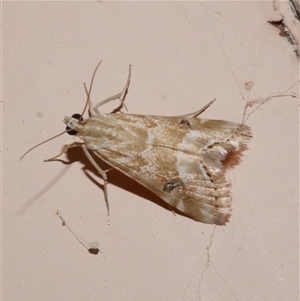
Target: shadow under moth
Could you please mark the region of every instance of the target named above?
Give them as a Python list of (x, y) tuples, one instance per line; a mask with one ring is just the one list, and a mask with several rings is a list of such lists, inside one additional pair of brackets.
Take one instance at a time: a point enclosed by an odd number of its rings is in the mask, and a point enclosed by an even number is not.
[[(195, 118), (210, 105), (213, 101), (198, 111), (187, 115), (175, 117), (124, 114), (119, 112), (103, 114), (99, 112), (98, 107), (110, 101), (120, 99), (120, 104), (118, 109), (122, 108), (129, 86), (131, 74), (131, 67), (124, 89), (119, 93), (102, 101), (93, 107), (90, 97), (93, 81), (100, 62), (94, 72), (89, 89), (84, 86), (87, 96), (86, 106), (82, 114), (75, 114), (71, 117), (65, 117), (63, 121), (66, 125), (66, 131), (35, 146), (25, 153), (21, 159), (34, 148), (66, 132), (79, 138), (81, 142), (75, 142), (65, 146), (59, 155), (44, 161), (54, 161), (70, 148), (80, 146), (87, 157), (98, 172), (104, 181), (104, 194), (107, 207), (109, 220), (109, 208), (107, 188), (108, 179), (107, 172), (101, 169), (91, 154), (92, 153), (112, 167), (118, 170), (150, 190), (171, 206), (197, 221), (211, 224), (224, 225), (229, 221), (231, 208), (230, 183), (226, 180), (224, 162), (230, 153), (240, 153), (247, 148), (247, 143), (252, 137), (250, 128), (246, 125), (227, 121)], [(85, 118), (82, 117), (88, 106), (89, 117)]]

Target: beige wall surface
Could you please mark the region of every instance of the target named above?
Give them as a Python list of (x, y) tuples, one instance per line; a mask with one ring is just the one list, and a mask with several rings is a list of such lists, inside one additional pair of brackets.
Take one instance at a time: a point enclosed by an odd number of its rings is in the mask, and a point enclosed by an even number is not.
[[(299, 64), (292, 45), (267, 21), (280, 19), (283, 13), (292, 31), (300, 25), (288, 12), (288, 4), (284, 13), (271, 2), (38, 2), (2, 2), (2, 156), (2, 300), (73, 300), (187, 300), (236, 300), (251, 301), (298, 300), (299, 186), (299, 119), (298, 112)], [(178, 214), (174, 216), (161, 200), (117, 171), (110, 171), (108, 191), (111, 210), (111, 226), (107, 225), (105, 204), (101, 185), (102, 181), (79, 148), (62, 157), (72, 164), (42, 162), (59, 153), (63, 145), (73, 141), (72, 136), (64, 135), (37, 148), (20, 161), (22, 154), (34, 145), (64, 130), (63, 117), (82, 111), (86, 97), (82, 82), (89, 83), (93, 70), (102, 59), (93, 87), (92, 100), (97, 102), (120, 91), (125, 83), (128, 72), (128, 64), (132, 65), (131, 85), (125, 102), (129, 113), (151, 115), (178, 115), (195, 111), (213, 99), (218, 99), (200, 117), (242, 122), (245, 105), (251, 101), (254, 105), (246, 111), (247, 123), (252, 129), (253, 137), (240, 165), (228, 172), (227, 177), (232, 183), (232, 216), (229, 223), (222, 227), (200, 223)], [(56, 213), (58, 209), (75, 233), (88, 242), (98, 242), (102, 253), (91, 255), (62, 224)], [(109, 112), (117, 103), (110, 103), (100, 108), (102, 112)]]

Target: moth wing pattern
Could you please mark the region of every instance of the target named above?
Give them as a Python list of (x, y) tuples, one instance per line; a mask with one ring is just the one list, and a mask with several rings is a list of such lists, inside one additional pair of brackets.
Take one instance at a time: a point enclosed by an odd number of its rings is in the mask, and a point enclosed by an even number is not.
[(223, 162), (230, 153), (240, 152), (247, 148), (247, 144), (251, 137), (251, 132), (248, 126), (227, 121), (203, 119), (192, 117), (168, 117), (136, 115), (117, 114), (98, 114), (83, 120), (80, 127), (76, 129), (78, 135), (84, 142), (87, 148), (108, 164), (136, 181), (150, 190), (161, 198), (167, 203), (195, 220), (210, 224), (225, 225), (229, 220), (231, 213), (230, 183), (226, 180)]

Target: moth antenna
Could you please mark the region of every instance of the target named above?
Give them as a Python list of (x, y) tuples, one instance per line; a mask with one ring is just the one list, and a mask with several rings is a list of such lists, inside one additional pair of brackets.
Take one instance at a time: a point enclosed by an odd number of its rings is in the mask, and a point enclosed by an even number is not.
[(81, 115), (81, 117), (80, 121), (82, 121), (82, 117), (84, 114), (87, 108), (88, 104), (90, 100), (90, 96), (93, 83), (97, 70), (102, 62), (101, 60), (96, 67), (93, 73), (90, 85), (89, 90), (87, 90), (86, 85), (84, 82), (84, 87), (87, 95), (87, 99), (85, 105), (85, 106)]
[(71, 130), (73, 129), (70, 129), (70, 130), (66, 130), (61, 133), (54, 136), (50, 138), (49, 138), (42, 142), (37, 144), (37, 145), (34, 146), (24, 153), (20, 159), (20, 161), (31, 151), (36, 148), (43, 144), (45, 144), (45, 143), (50, 141), (64, 134), (65, 133), (69, 132)]
[[(96, 67), (93, 73), (89, 90), (87, 91), (85, 84), (84, 84), (87, 95), (87, 100), (83, 111), (80, 118), (79, 117), (79, 121), (82, 121), (83, 119), (82, 117), (86, 110), (87, 106), (89, 102), (91, 91), (94, 79), (98, 68), (102, 62), (101, 60)], [(67, 130), (44, 141), (38, 144), (31, 148), (26, 152), (24, 153), (20, 159), (20, 161), (31, 151), (41, 145), (47, 142), (60, 136), (65, 133), (71, 132), (73, 130), (71, 129), (67, 129)]]

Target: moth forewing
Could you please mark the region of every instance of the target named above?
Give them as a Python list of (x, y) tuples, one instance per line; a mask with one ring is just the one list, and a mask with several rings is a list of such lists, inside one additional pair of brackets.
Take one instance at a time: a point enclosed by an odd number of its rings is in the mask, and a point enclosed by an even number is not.
[(82, 122), (75, 121), (68, 125), (77, 131), (77, 135), (84, 141), (84, 146), (105, 162), (141, 184), (156, 194), (173, 207), (198, 221), (214, 224), (223, 225), (229, 220), (231, 199), (230, 194), (230, 185), (224, 177), (224, 168), (222, 162), (230, 152), (237, 152), (243, 150), (251, 136), (250, 128), (248, 126), (220, 120), (211, 120), (196, 118), (189, 118), (135, 115), (113, 114), (97, 114), (86, 119)]

